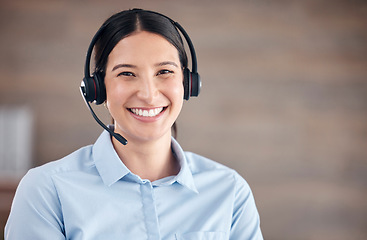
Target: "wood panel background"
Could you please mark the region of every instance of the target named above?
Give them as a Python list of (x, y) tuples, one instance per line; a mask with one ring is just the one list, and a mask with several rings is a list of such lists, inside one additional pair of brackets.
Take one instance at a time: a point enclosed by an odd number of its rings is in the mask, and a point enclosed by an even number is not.
[[(1, 0), (0, 8), (0, 105), (5, 106), (25, 106), (32, 110), (34, 117), (33, 167), (62, 157), (84, 145), (93, 143), (102, 130), (93, 120), (80, 97), (78, 87), (83, 76), (84, 57), (91, 38), (104, 20), (117, 11), (134, 7), (156, 10), (168, 15), (183, 25), (193, 40), (197, 52), (199, 72), (203, 81), (202, 93), (198, 99), (193, 99), (186, 103), (178, 121), (178, 139), (186, 150), (196, 152), (236, 169), (251, 184), (260, 214), (263, 233), (266, 239), (367, 239), (367, 13), (367, 1), (316, 0), (300, 1), (283, 0), (267, 1), (163, 1), (108, 1), (61, 1), (29, 0), (7, 1)], [(14, 187), (19, 179), (1, 177), (1, 225), (5, 224)], [(109, 121), (109, 117), (103, 108), (98, 111), (105, 121)]]

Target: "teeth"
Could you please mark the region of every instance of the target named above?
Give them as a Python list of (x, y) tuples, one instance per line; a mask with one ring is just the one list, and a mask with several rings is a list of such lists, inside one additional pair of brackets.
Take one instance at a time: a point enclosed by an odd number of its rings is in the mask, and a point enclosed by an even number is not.
[(129, 109), (135, 114), (139, 116), (149, 117), (153, 117), (159, 114), (163, 109), (163, 107), (159, 107), (161, 108), (157, 108), (148, 110), (145, 110), (134, 108)]

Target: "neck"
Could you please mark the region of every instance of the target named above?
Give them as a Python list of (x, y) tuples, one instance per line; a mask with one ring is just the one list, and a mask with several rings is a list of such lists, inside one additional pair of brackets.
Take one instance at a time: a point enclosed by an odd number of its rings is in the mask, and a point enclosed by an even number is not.
[(161, 138), (157, 140), (151, 141), (136, 141), (129, 139), (129, 143), (124, 146), (120, 143), (114, 138), (112, 138), (113, 144), (116, 151), (118, 155), (123, 162), (130, 171), (135, 174), (139, 176), (143, 179), (147, 179), (152, 182), (159, 179), (177, 174), (179, 170), (179, 165), (173, 155), (171, 148), (171, 136), (169, 135)]

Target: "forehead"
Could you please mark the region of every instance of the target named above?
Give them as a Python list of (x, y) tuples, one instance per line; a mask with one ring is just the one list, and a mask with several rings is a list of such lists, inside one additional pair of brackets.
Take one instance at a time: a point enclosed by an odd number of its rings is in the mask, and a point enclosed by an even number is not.
[(106, 65), (121, 63), (132, 63), (136, 64), (140, 62), (142, 63), (146, 63), (150, 62), (155, 63), (162, 61), (173, 61), (179, 63), (179, 54), (177, 49), (167, 40), (161, 35), (145, 31), (141, 31), (128, 36), (119, 41), (110, 54), (108, 58), (108, 64)]

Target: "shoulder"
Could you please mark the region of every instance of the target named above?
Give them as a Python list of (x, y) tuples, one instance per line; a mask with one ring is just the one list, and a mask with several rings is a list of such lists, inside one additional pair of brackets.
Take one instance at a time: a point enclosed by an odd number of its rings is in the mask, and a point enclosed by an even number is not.
[(46, 187), (51, 184), (52, 186), (52, 176), (68, 172), (81, 171), (92, 167), (94, 163), (91, 156), (92, 154), (92, 146), (86, 146), (77, 150), (61, 159), (53, 161), (37, 167), (30, 169), (25, 175), (22, 179), (20, 183), (18, 188), (21, 188), (23, 190), (27, 189), (42, 188)]
[(92, 145), (90, 145), (81, 148), (62, 158), (58, 160), (54, 161), (52, 161), (41, 166), (35, 168), (30, 171), (38, 172), (42, 172), (49, 175), (65, 172), (72, 171), (76, 171), (81, 170), (85, 168), (91, 167), (93, 165), (92, 152)]
[(218, 162), (192, 152), (185, 152), (185, 156), (189, 167), (193, 175), (204, 174), (210, 174), (213, 178), (217, 178), (222, 180), (226, 180), (230, 181), (235, 185), (240, 188), (249, 188), (249, 186), (245, 179), (235, 170)]
[(202, 171), (221, 170), (225, 170), (229, 171), (233, 170), (224, 165), (205, 157), (192, 152), (187, 152), (186, 150), (185, 155), (186, 159), (190, 167), (193, 172)]
[[(87, 146), (82, 148), (63, 158), (29, 170), (20, 182), (16, 191), (8, 219), (6, 231), (10, 239), (20, 239), (26, 237), (38, 240), (40, 236), (53, 236), (52, 239), (63, 239), (63, 231), (64, 231), (62, 207), (60, 200), (60, 192), (55, 184), (54, 176), (60, 174), (78, 171), (84, 171), (90, 167), (92, 161), (91, 154), (91, 147)], [(22, 227), (22, 231), (18, 230)], [(29, 222), (34, 223), (29, 225)]]
[[(59, 200), (59, 193), (54, 180), (54, 176), (65, 173), (79, 171), (85, 171), (85, 169), (89, 167), (91, 161), (91, 147), (87, 146), (82, 148), (59, 160), (51, 162), (29, 170), (21, 180), (17, 188), (13, 201), (11, 215), (12, 218), (18, 218), (18, 215), (22, 212), (27, 212), (27, 216), (31, 217), (31, 216), (35, 217), (42, 213), (44, 218), (61, 219), (61, 212)], [(57, 216), (53, 218), (52, 214), (56, 214)]]

